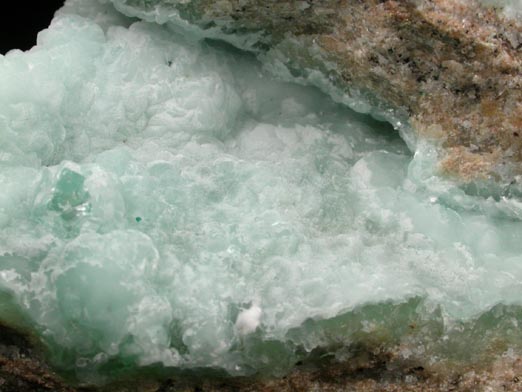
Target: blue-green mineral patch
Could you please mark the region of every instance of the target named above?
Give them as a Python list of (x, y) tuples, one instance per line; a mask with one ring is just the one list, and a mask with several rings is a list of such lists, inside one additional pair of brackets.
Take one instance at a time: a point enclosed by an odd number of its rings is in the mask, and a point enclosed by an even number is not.
[(281, 374), (319, 347), (343, 359), (350, 357), (349, 345), (369, 340), (402, 345), (404, 355), (419, 355), (433, 359), (470, 357), (494, 337), (504, 343), (499, 352), (519, 349), (522, 296), (522, 200), (515, 192), (481, 194), (480, 189), (463, 189), (434, 173), (432, 148), (419, 142), (413, 155), (392, 127), (338, 105), (316, 89), (273, 80), (253, 57), (214, 42), (191, 40), (158, 25), (124, 18), (107, 5), (81, 0), (70, 1), (38, 39), (38, 45), (28, 52), (12, 51), (0, 59), (0, 321), (30, 329), (46, 343), (52, 363), (84, 380), (99, 380), (120, 370), (152, 365), (173, 368), (216, 368), (237, 376), (255, 373)]

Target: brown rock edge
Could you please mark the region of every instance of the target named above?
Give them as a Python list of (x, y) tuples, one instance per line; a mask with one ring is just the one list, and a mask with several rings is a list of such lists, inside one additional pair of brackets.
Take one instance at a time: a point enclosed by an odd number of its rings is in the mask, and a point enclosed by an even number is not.
[(221, 377), (201, 378), (196, 374), (159, 380), (149, 377), (126, 379), (103, 386), (78, 386), (66, 381), (54, 372), (46, 363), (41, 350), (31, 337), (4, 326), (0, 326), (0, 392), (7, 392), (155, 392), (247, 392), (374, 391), (522, 391), (522, 358), (510, 356), (499, 357), (487, 364), (462, 366), (457, 364), (437, 363), (425, 367), (413, 360), (408, 361), (397, 352), (383, 351), (377, 347), (360, 347), (355, 356), (348, 361), (340, 362), (327, 358), (319, 362), (297, 363), (294, 369), (287, 376), (270, 378), (262, 377)]
[(55, 374), (45, 362), (43, 354), (41, 349), (37, 348), (36, 340), (24, 334), (4, 325), (0, 325), (0, 392), (20, 392), (29, 391), (33, 392), (48, 391), (71, 392), (75, 390), (67, 386), (59, 376)]

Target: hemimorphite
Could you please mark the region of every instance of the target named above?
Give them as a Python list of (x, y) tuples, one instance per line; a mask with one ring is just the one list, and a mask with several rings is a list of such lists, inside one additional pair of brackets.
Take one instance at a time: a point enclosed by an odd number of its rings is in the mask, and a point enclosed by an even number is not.
[[(5, 322), (18, 322), (20, 314), (49, 346), (55, 364), (63, 369), (74, 369), (81, 378), (90, 379), (122, 369), (153, 364), (184, 368), (213, 367), (235, 374), (281, 373), (314, 348), (345, 345), (378, 336), (385, 342), (410, 342), (409, 320), (425, 325), (411, 343), (426, 355), (459, 356), (463, 351), (452, 343), (473, 341), (475, 333), (493, 323), (476, 317), (515, 320), (521, 313), (490, 311), (495, 304), (520, 305), (522, 272), (520, 251), (522, 207), (519, 193), (480, 197), (480, 189), (466, 192), (433, 173), (435, 154), (432, 145), (419, 143), (414, 157), (392, 128), (337, 105), (315, 89), (272, 80), (253, 57), (214, 42), (188, 40), (167, 27), (121, 18), (108, 5), (72, 0), (39, 37), (38, 46), (26, 53), (14, 51), (0, 58), (0, 184), (0, 290), (12, 298), (3, 305)], [(518, 339), (507, 335), (515, 348)]]

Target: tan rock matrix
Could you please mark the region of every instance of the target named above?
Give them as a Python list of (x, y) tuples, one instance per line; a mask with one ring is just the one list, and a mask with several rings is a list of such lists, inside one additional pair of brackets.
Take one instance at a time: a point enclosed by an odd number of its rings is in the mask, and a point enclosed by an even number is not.
[[(321, 0), (317, 1), (253, 0), (114, 1), (118, 7), (128, 10), (146, 10), (151, 16), (155, 7), (172, 8), (181, 18), (199, 26), (207, 35), (226, 39), (237, 45), (257, 52), (261, 58), (278, 58), (294, 74), (300, 74), (295, 70), (317, 71), (338, 88), (357, 99), (363, 97), (374, 105), (377, 101), (384, 111), (406, 121), (411, 137), (430, 141), (438, 147), (440, 172), (466, 181), (477, 179), (512, 180), (522, 172), (522, 77), (521, 72), (522, 46), (522, 27), (517, 21), (505, 19), (492, 8), (486, 8), (471, 0)], [(237, 40), (240, 36), (250, 36), (243, 41)]]

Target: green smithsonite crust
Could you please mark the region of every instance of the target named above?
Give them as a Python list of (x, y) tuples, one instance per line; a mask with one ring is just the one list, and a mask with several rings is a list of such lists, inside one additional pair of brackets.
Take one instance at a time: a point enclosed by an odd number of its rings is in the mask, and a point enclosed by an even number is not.
[[(346, 363), (363, 347), (391, 352), (406, 360), (419, 360), (426, 366), (478, 363), (500, 357), (515, 359), (522, 347), (518, 326), (522, 321), (522, 190), (516, 181), (505, 189), (473, 181), (461, 186), (440, 175), (438, 144), (411, 135), (398, 110), (392, 112), (368, 90), (342, 95), (335, 80), (325, 85), (322, 73), (303, 69), (297, 60), (285, 82), (285, 72), (261, 45), (261, 60), (218, 40), (202, 39), (201, 28), (183, 22), (184, 15), (201, 15), (189, 2), (180, 2), (179, 14), (168, 7), (178, 3), (133, 2), (131, 7), (148, 22), (124, 16), (110, 4), (86, 0), (69, 0), (29, 52), (11, 51), (0, 60), (0, 322), (32, 333), (45, 345), (52, 366), (81, 383), (102, 383), (142, 369), (203, 370), (238, 376), (285, 374), (301, 361), (324, 356)], [(346, 103), (361, 111), (388, 118), (402, 133), (413, 153), (392, 126), (346, 108)], [(249, 34), (235, 35), (243, 47), (264, 42)], [(322, 18), (309, 18), (314, 34), (323, 34)], [(130, 14), (131, 2), (114, 2), (118, 9)], [(305, 83), (320, 85), (338, 100)], [(300, 43), (287, 47), (299, 57)], [(339, 18), (324, 11), (324, 20)]]

